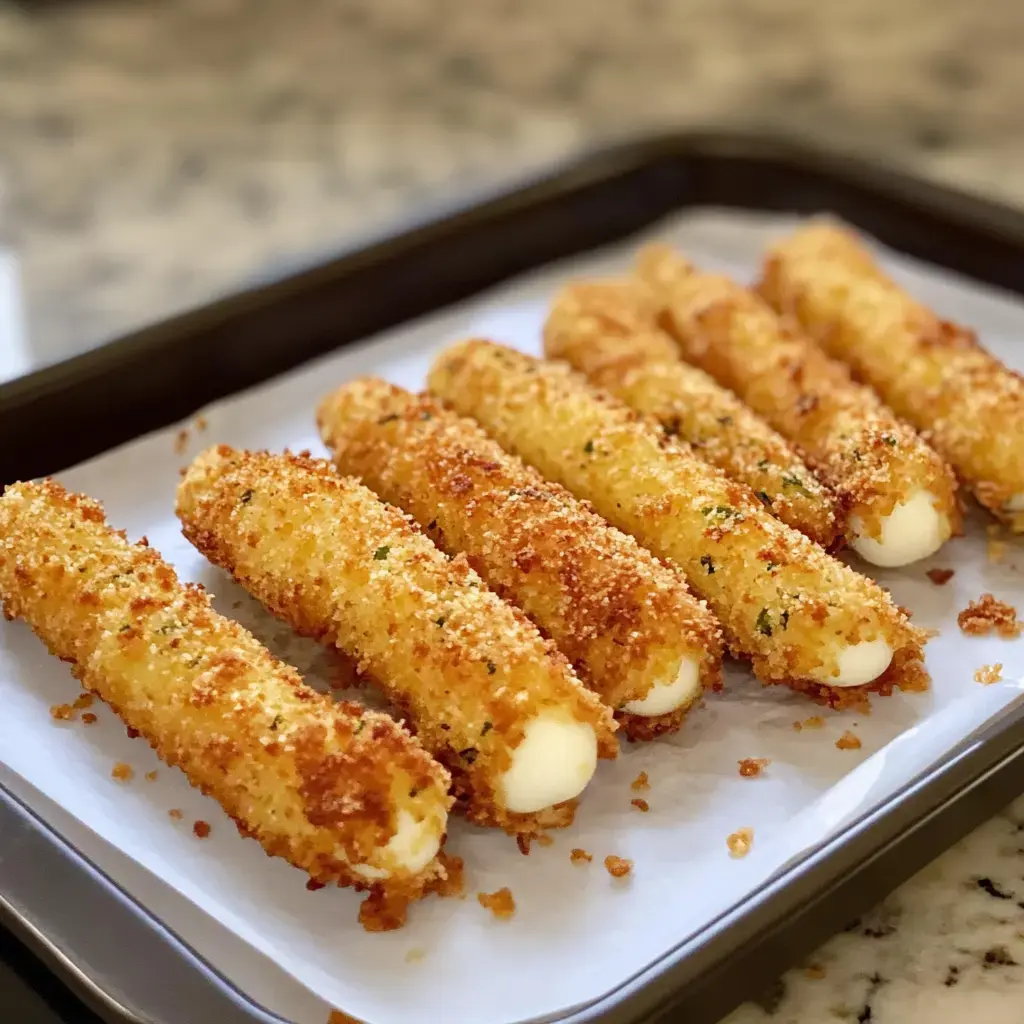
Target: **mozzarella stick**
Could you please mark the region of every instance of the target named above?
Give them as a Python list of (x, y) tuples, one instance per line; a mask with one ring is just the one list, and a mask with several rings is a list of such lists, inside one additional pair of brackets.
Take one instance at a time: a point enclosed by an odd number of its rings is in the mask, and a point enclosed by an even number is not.
[(666, 246), (650, 246), (640, 254), (639, 273), (661, 298), (660, 320), (679, 346), (683, 358), (713, 375), (804, 452), (818, 474), (840, 498), (845, 512), (845, 539), (864, 560), (883, 567), (903, 566), (933, 554), (961, 525), (955, 478), (943, 459), (883, 404), (871, 390), (853, 382), (845, 366), (833, 360), (801, 332), (785, 325), (757, 295), (724, 276), (700, 273)]
[(983, 505), (1017, 532), (1024, 532), (1024, 381), (981, 347), (972, 331), (938, 318), (887, 277), (851, 232), (826, 222), (814, 222), (770, 250), (759, 291), (778, 311), (794, 316), (824, 350), (844, 362), (900, 416), (916, 427), (953, 467)]
[(451, 555), (465, 553), (471, 565), (497, 594), (522, 608), (556, 643), (585, 683), (613, 710), (631, 739), (645, 739), (676, 729), (703, 691), (720, 687), (721, 645), (718, 626), (704, 605), (690, 594), (682, 576), (578, 502), (562, 487), (548, 482), (489, 438), (475, 422), (460, 418), (428, 396), (417, 396), (378, 379), (366, 378), (348, 383), (323, 401), (318, 411), (319, 428), (340, 472), (358, 477), (387, 502), (397, 505), (416, 519), (438, 546)]
[(144, 543), (129, 544), (123, 532), (107, 527), (102, 507), (87, 497), (69, 493), (53, 481), (10, 485), (0, 500), (0, 596), (6, 618), (23, 618), (55, 655), (72, 664), (75, 677), (112, 707), (126, 725), (146, 738), (166, 764), (180, 766), (192, 784), (219, 802), (243, 835), (256, 838), (270, 855), (281, 856), (319, 881), (414, 894), (439, 871), (435, 857), (446, 829), (449, 775), (413, 738), (387, 716), (336, 702), (305, 685), (296, 670), (276, 660), (246, 629), (214, 612), (203, 588), (179, 582), (172, 568)]
[(328, 462), (303, 456), (240, 452), (221, 445), (196, 458), (179, 487), (177, 508), (185, 536), (211, 561), (227, 570), (272, 612), (301, 634), (335, 645), (356, 659), (412, 724), (425, 747), (452, 770), (454, 790), (471, 820), (522, 833), (571, 821), (571, 807), (561, 806), (578, 796), (594, 773), (598, 753), (613, 757), (617, 751), (611, 714), (578, 680), (562, 655), (518, 612), (489, 591), (464, 558), (449, 561), (407, 518), (355, 481), (337, 476)]
[(734, 395), (706, 373), (679, 360), (676, 345), (654, 322), (654, 308), (646, 289), (639, 281), (607, 281), (570, 285), (556, 299), (544, 329), (545, 354), (550, 358), (564, 360), (587, 377), (591, 384), (608, 391), (634, 409), (656, 421), (667, 434), (685, 439), (703, 459), (723, 470), (727, 476), (747, 484), (773, 515), (825, 547), (835, 539), (837, 526), (833, 498), (782, 437)]
[(472, 415), (498, 442), (594, 506), (598, 512), (660, 556), (677, 563), (720, 620), (732, 652), (751, 658), (756, 674), (766, 683), (787, 683), (834, 707), (866, 706), (866, 687), (887, 694), (895, 684), (907, 689), (922, 687), (921, 644), (925, 638), (877, 585), (831, 557), (810, 540), (769, 515), (750, 490), (699, 459), (689, 448), (663, 435), (618, 400), (593, 388), (562, 364), (545, 363), (489, 342), (475, 340), (453, 346), (436, 359), (429, 378), (430, 388), (463, 415)]

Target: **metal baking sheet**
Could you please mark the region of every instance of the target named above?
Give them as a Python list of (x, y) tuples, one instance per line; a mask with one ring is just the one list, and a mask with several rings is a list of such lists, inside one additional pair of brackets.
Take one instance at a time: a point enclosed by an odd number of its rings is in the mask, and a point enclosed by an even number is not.
[[(694, 717), (677, 739), (632, 748), (588, 790), (578, 824), (549, 847), (522, 859), (510, 840), (456, 825), (450, 844), (467, 859), (471, 899), (423, 904), (406, 930), (391, 936), (364, 936), (354, 925), (355, 898), (343, 892), (306, 893), (298, 874), (239, 839), (218, 810), (165, 768), (152, 786), (140, 781), (153, 755), (127, 739), (110, 714), (89, 730), (52, 724), (47, 708), (68, 698), (70, 679), (20, 626), (6, 626), (0, 636), (0, 692), (16, 711), (0, 723), (1, 781), (248, 996), (289, 1020), (321, 1024), (331, 1004), (365, 1021), (519, 1021), (615, 1014), (615, 1019), (635, 1020), (659, 985), (668, 985), (666, 966), (719, 945), (726, 921), (736, 940), (744, 918), (781, 886), (789, 891), (821, 863), (880, 827), (879, 815), (960, 769), (959, 788), (978, 779), (962, 767), (980, 746), (978, 736), (1005, 737), (1018, 723), (1022, 647), (1001, 641), (967, 641), (950, 625), (956, 610), (985, 589), (1011, 600), (1021, 592), (1018, 549), (999, 567), (985, 558), (984, 522), (978, 519), (964, 538), (925, 565), (881, 578), (924, 624), (944, 627), (929, 656), (937, 684), (931, 694), (878, 700), (871, 719), (829, 713), (827, 730), (795, 734), (792, 721), (818, 712), (790, 693), (762, 690), (742, 673), (732, 673), (728, 693)], [(105, 500), (113, 522), (148, 536), (188, 577), (209, 583), (226, 609), (313, 675), (323, 668), (320, 652), (295, 640), (204, 564), (180, 539), (170, 511), (178, 466), (201, 445), (215, 441), (320, 450), (310, 413), (322, 390), (357, 373), (376, 372), (416, 387), (433, 352), (448, 340), (482, 332), (535, 352), (545, 299), (565, 277), (621, 268), (637, 240), (622, 247), (555, 266), (338, 354), (205, 411), (206, 431), (189, 422), (189, 453), (176, 451), (180, 423), (59, 476)], [(655, 226), (648, 234), (679, 243), (696, 261), (749, 278), (764, 238), (789, 224), (771, 216), (704, 210)], [(936, 309), (980, 327), (983, 339), (1011, 362), (1021, 363), (1013, 338), (1024, 324), (1022, 306), (992, 291), (892, 256), (892, 266)], [(568, 864), (568, 849), (633, 856), (637, 874), (628, 886), (614, 886), (596, 863), (586, 871)], [(521, 910), (509, 926), (491, 923), (471, 894), (506, 884), (512, 886)], [(215, 823), (213, 841), (201, 843), (166, 820), (170, 805)], [(651, 813), (643, 817), (629, 808), (629, 781), (642, 767), (652, 776)], [(755, 827), (755, 851), (743, 862), (728, 859), (724, 837), (742, 824)], [(746, 756), (769, 756), (774, 763), (762, 780), (741, 780), (735, 762)], [(970, 678), (978, 664), (1003, 661), (1005, 684), (982, 688)], [(857, 754), (835, 750), (834, 739), (855, 721), (865, 746)], [(139, 782), (121, 789), (108, 776), (115, 759), (134, 763)], [(923, 575), (933, 563), (958, 568), (953, 584), (938, 590)]]

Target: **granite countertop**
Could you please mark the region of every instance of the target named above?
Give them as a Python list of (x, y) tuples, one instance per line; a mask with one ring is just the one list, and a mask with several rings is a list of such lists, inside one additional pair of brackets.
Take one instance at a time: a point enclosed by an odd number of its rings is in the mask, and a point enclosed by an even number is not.
[[(883, 155), (923, 174), (1024, 205), (1023, 5), (1004, 0), (979, 5), (950, 0), (870, 0), (839, 6), (802, 0), (598, 0), (575, 4), (536, 0), (306, 0), (182, 0), (178, 3), (41, 5), (36, 14), (0, 3), (0, 239), (21, 258), (32, 359), (43, 363), (211, 298), (371, 231), (427, 199), (548, 162), (587, 141), (647, 127), (725, 125), (781, 128)], [(745, 1006), (728, 1023), (854, 1021), (901, 1024), (970, 1018), (990, 1024), (1024, 1022), (1024, 800), (980, 829), (780, 982), (761, 1007)]]

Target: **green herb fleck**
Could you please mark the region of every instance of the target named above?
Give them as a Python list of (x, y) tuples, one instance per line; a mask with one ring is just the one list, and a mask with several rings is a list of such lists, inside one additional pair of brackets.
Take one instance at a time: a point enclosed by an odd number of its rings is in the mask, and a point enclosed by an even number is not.
[(485, 721), (482, 728), (481, 732), (481, 736), (486, 735), (493, 727), (493, 723), (490, 721)]
[(283, 714), (276, 714), (269, 727), (271, 731), (277, 731), (278, 727), (283, 721)]
[(379, 425), (384, 425), (391, 422), (399, 420), (399, 415), (394, 413), (385, 416), (381, 418), (377, 421)]
[(583, 449), (584, 453), (588, 454), (592, 454), (594, 450), (594, 443), (592, 439), (586, 442)]
[(415, 798), (419, 794), (420, 790), (416, 787), (412, 787), (409, 791), (409, 799)]
[(254, 493), (252, 489), (248, 489), (243, 492), (240, 498), (240, 505), (246, 505), (250, 503), (252, 499)]
[(700, 559), (700, 563), (706, 570), (708, 575), (713, 574), (716, 570), (713, 558), (709, 555), (703, 555)]
[(125, 623), (119, 628), (119, 633), (124, 633), (132, 629), (131, 623)]
[(783, 474), (782, 481), (784, 487), (788, 486), (807, 494), (809, 493), (803, 480), (794, 474)]
[(762, 608), (757, 617), (756, 626), (761, 634), (771, 637), (773, 632), (769, 613), (767, 608)]
[(770, 495), (765, 490), (760, 490), (756, 492), (757, 496), (766, 506), (771, 507), (773, 503)]
[(383, 545), (374, 551), (373, 559), (375, 560), (382, 561), (386, 559), (390, 551), (390, 545)]
[(432, 413), (423, 410), (420, 414), (420, 419), (423, 421), (428, 421), (432, 419)]
[(898, 439), (896, 437), (889, 435), (884, 435), (882, 439), (884, 443), (891, 447), (895, 447), (898, 443)]
[(438, 618), (434, 620), (435, 624), (439, 627), (443, 627), (446, 621), (446, 616), (443, 615), (438, 617)]
[(478, 755), (478, 751), (477, 748), (469, 747), (459, 752), (459, 756), (468, 763), (470, 764), (474, 763)]
[(365, 718), (359, 721), (356, 727), (353, 732), (353, 736), (358, 736), (362, 732), (365, 727), (367, 723)]
[(708, 505), (701, 508), (701, 512), (705, 517), (718, 516), (724, 519), (734, 518), (740, 518), (740, 513), (731, 506), (723, 505), (712, 506)]
[(769, 560), (766, 565), (766, 571), (771, 571), (778, 566), (779, 563), (772, 560)]
[(761, 458), (757, 464), (757, 468), (762, 470), (767, 469), (770, 465), (770, 460), (767, 458)]
[(427, 530), (434, 530), (437, 526), (437, 518), (433, 518), (427, 525)]
[(733, 423), (733, 417), (730, 415), (726, 415), (724, 416), (718, 417), (717, 421), (720, 425), (727, 426), (731, 426)]
[(497, 670), (495, 664), (491, 661), (487, 661), (486, 665), (489, 676), (495, 674)]
[(788, 623), (790, 615), (789, 610), (784, 610), (781, 614), (780, 618), (781, 626), (784, 631), (788, 629)]

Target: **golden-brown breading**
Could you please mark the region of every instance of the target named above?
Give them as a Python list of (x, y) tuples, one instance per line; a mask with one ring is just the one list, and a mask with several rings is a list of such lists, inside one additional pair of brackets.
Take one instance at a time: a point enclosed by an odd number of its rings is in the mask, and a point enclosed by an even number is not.
[(864, 703), (866, 688), (888, 693), (894, 685), (921, 687), (921, 647), (924, 637), (878, 586), (831, 557), (805, 537), (770, 516), (746, 487), (727, 478), (676, 441), (664, 437), (633, 411), (560, 364), (544, 363), (502, 346), (477, 340), (454, 345), (437, 357), (429, 377), (430, 388), (463, 415), (472, 415), (499, 443), (595, 506), (598, 512), (660, 556), (674, 560), (720, 620), (732, 651), (749, 657), (763, 682), (785, 682), (837, 707)]
[(821, 347), (850, 366), (855, 375), (874, 388), (895, 412), (912, 424), (946, 458), (982, 504), (1018, 532), (1024, 531), (1024, 381), (980, 346), (972, 331), (940, 319), (889, 279), (851, 232), (827, 222), (815, 222), (770, 249), (759, 291), (777, 310), (795, 317)]
[(214, 563), (226, 569), (271, 611), (302, 634), (337, 646), (355, 658), (410, 721), (425, 746), (453, 771), (454, 791), (472, 820), (522, 832), (568, 821), (568, 812), (545, 803), (520, 811), (521, 795), (510, 795), (522, 756), (534, 756), (528, 742), (537, 722), (553, 723), (589, 743), (589, 771), (572, 794), (549, 802), (557, 804), (576, 796), (590, 778), (598, 746), (606, 756), (616, 756), (612, 714), (578, 681), (564, 658), (523, 615), (490, 592), (463, 557), (449, 560), (404, 516), (357, 482), (338, 476), (328, 462), (300, 455), (241, 452), (221, 445), (196, 458), (179, 487), (177, 511), (187, 538)]
[[(798, 329), (783, 323), (759, 296), (721, 275), (701, 273), (666, 246), (651, 245), (641, 253), (637, 271), (660, 298), (659, 321), (678, 343), (683, 358), (704, 370), (737, 395), (805, 453), (817, 473), (840, 496), (847, 518), (847, 540), (870, 560), (880, 564), (904, 564), (932, 553), (961, 525), (954, 475), (939, 455), (877, 399), (871, 390), (855, 383), (844, 366), (829, 357)], [(921, 527), (901, 548), (891, 526), (883, 532), (888, 516), (922, 492), (932, 495), (931, 533)]]
[(319, 881), (366, 888), (376, 881), (392, 895), (413, 894), (438, 872), (434, 854), (446, 828), (449, 775), (403, 729), (385, 715), (335, 702), (305, 685), (294, 669), (278, 661), (243, 627), (215, 613), (203, 588), (179, 582), (172, 568), (144, 543), (129, 544), (123, 532), (108, 527), (99, 503), (48, 481), (10, 485), (0, 500), (0, 592), (6, 617), (24, 618), (53, 653), (70, 664), (83, 685), (106, 701), (129, 727), (144, 736), (167, 764), (180, 766), (192, 784), (219, 802), (243, 834), (257, 839), (270, 855), (281, 856)]
[(680, 362), (676, 345), (655, 323), (656, 304), (640, 280), (608, 281), (571, 284), (557, 296), (544, 329), (545, 355), (568, 362), (596, 387), (602, 388), (658, 423), (667, 434), (686, 440), (703, 459), (723, 470), (730, 477), (748, 485), (773, 515), (825, 547), (835, 539), (837, 526), (834, 499), (783, 438), (733, 394), (700, 369)]
[[(360, 478), (381, 497), (412, 515), (440, 547), (451, 555), (462, 553), (496, 593), (522, 608), (558, 645), (584, 681), (614, 710), (631, 738), (645, 738), (677, 728), (702, 689), (719, 687), (721, 647), (718, 625), (702, 603), (690, 594), (682, 577), (573, 498), (564, 488), (550, 483), (499, 446), (475, 422), (459, 417), (428, 396), (417, 396), (376, 378), (364, 378), (345, 385), (322, 401), (317, 415), (321, 433), (340, 471)], [(641, 715), (629, 712), (630, 703), (650, 696), (661, 707), (678, 691), (679, 695), (667, 713)]]

